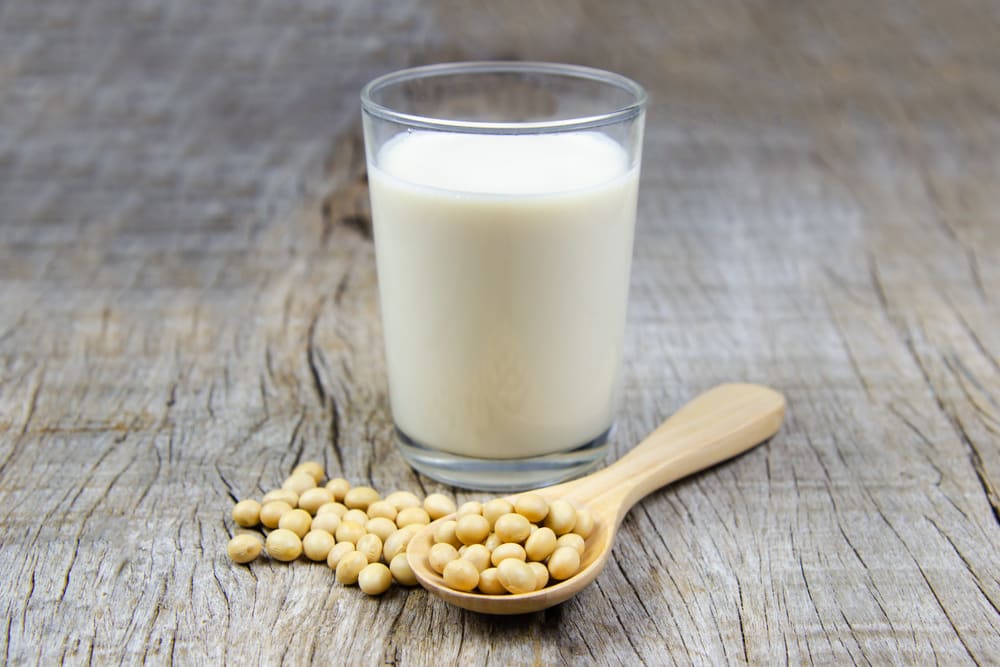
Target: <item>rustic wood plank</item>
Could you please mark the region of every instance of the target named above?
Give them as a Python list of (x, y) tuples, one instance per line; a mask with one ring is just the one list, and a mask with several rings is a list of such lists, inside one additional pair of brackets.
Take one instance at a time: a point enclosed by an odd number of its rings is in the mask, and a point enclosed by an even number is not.
[[(1000, 113), (1000, 17), (993, 2), (624, 3), (302, 2), (8, 2), (0, 4), (0, 642), (4, 664), (166, 661), (545, 664), (894, 663), (994, 664), (1000, 661), (1000, 312)], [(224, 555), (230, 501), (267, 490), (303, 457), (323, 460), (329, 471), (385, 489), (450, 490), (412, 473), (392, 447), (357, 115), (357, 91), (369, 77), (406, 64), (497, 56), (570, 61), (616, 69), (645, 82), (651, 93), (628, 331), (625, 393), (613, 453), (618, 456), (694, 393), (734, 378), (765, 383), (785, 391), (790, 405), (786, 428), (765, 447), (650, 497), (627, 518), (612, 563), (593, 587), (559, 608), (522, 618), (496, 619), (461, 613), (418, 591), (394, 590), (378, 601), (335, 585), (323, 566), (231, 565)]]

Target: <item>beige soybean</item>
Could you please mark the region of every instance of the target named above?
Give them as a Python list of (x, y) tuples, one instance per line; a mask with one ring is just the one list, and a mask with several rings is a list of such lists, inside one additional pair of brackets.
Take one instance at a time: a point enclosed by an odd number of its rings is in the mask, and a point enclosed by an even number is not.
[(318, 485), (320, 483), (325, 474), (323, 465), (315, 461), (306, 461), (298, 465), (292, 470), (292, 474), (303, 473), (309, 474)]
[(593, 531), (594, 527), (594, 521), (593, 516), (588, 509), (582, 509), (576, 511), (576, 522), (574, 526), (573, 531), (585, 539), (589, 537)]
[(336, 568), (336, 578), (341, 584), (348, 585), (353, 585), (357, 583), (359, 574), (369, 563), (365, 555), (358, 551), (353, 551), (341, 557)]
[(491, 533), (487, 538), (484, 543), (486, 548), (490, 551), (494, 550), (498, 546), (503, 543), (501, 539), (494, 533)]
[(463, 517), (457, 521), (455, 530), (457, 538), (464, 544), (482, 543), (486, 539), (490, 532), (490, 525), (486, 518), (480, 515), (474, 515), (470, 514)]
[(578, 534), (574, 533), (568, 533), (559, 537), (557, 541), (557, 548), (562, 547), (571, 547), (575, 549), (580, 557), (582, 558), (585, 548), (585, 539)]
[(370, 487), (364, 486), (351, 488), (347, 491), (342, 502), (350, 509), (356, 509), (365, 510), (371, 504), (380, 500), (380, 496), (376, 490)]
[(461, 542), (456, 535), (456, 529), (457, 523), (454, 519), (441, 522), (435, 526), (433, 535), (435, 543), (448, 543), (457, 548), (461, 546)]
[(396, 531), (388, 537), (383, 546), (383, 554), (386, 559), (391, 561), (396, 555), (405, 551), (409, 542), (419, 529), (417, 526), (411, 526)]
[(258, 557), (263, 546), (261, 540), (258, 536), (251, 534), (240, 534), (233, 537), (229, 542), (227, 546), (227, 552), (230, 559), (237, 563), (243, 564), (251, 562)]
[(535, 574), (525, 562), (510, 558), (501, 562), (497, 567), (497, 575), (500, 583), (508, 592), (516, 594), (528, 593), (535, 590), (536, 580)]
[(478, 588), (482, 593), (492, 595), (502, 595), (508, 592), (499, 581), (497, 568), (491, 567), (480, 572), (480, 576), (478, 584)]
[(410, 525), (426, 525), (430, 523), (430, 518), (428, 514), (424, 509), (417, 507), (409, 507), (399, 511), (396, 517), (396, 523), (399, 528), (404, 528)]
[(382, 517), (390, 520), (394, 520), (399, 512), (393, 504), (386, 500), (378, 500), (367, 507), (366, 514), (371, 518)]
[(568, 501), (560, 499), (552, 502), (549, 508), (549, 512), (544, 522), (545, 526), (551, 528), (557, 536), (567, 533), (573, 530), (576, 522), (576, 510)]
[(537, 562), (529, 562), (528, 565), (535, 575), (536, 579), (535, 586), (535, 590), (539, 590), (543, 588), (548, 584), (549, 578), (549, 572), (547, 568), (543, 563)]
[(407, 557), (405, 553), (400, 553), (390, 560), (389, 568), (395, 580), (402, 585), (407, 586), (415, 586), (418, 582), (409, 564)]
[(435, 520), (456, 512), (456, 506), (454, 501), (449, 497), (439, 493), (435, 493), (428, 496), (424, 499), (423, 508), (427, 513), (431, 520)]
[(298, 502), (299, 508), (303, 509), (312, 514), (317, 513), (318, 509), (325, 504), (333, 502), (333, 494), (328, 490), (321, 487), (305, 490), (300, 496)]
[(328, 532), (321, 530), (312, 529), (302, 539), (303, 552), (309, 560), (318, 561), (326, 561), (330, 552), (336, 544), (334, 537)]
[(491, 562), (494, 566), (498, 566), (502, 561), (509, 558), (513, 558), (518, 560), (525, 561), (526, 557), (525, 549), (519, 544), (515, 543), (503, 543), (491, 552)]
[(580, 556), (574, 548), (570, 547), (560, 547), (555, 550), (549, 558), (547, 563), (549, 572), (552, 578), (559, 580), (564, 580), (576, 574), (580, 566)]
[(243, 500), (234, 505), (231, 515), (235, 523), (240, 526), (248, 528), (258, 525), (260, 518), (260, 512), (262, 505), (255, 500)]
[(528, 537), (525, 543), (525, 550), (528, 558), (533, 561), (544, 561), (556, 548), (558, 540), (554, 532), (549, 527), (542, 527)]
[(444, 568), (442, 575), (446, 585), (453, 589), (463, 591), (470, 591), (476, 588), (479, 582), (479, 572), (473, 563), (464, 559), (456, 559), (449, 562)]
[(284, 514), (292, 511), (292, 507), (288, 502), (278, 500), (268, 502), (262, 505), (259, 515), (260, 522), (266, 527), (271, 529), (278, 528), (279, 521)]
[(548, 513), (549, 509), (548, 503), (544, 498), (537, 494), (533, 493), (526, 493), (516, 498), (514, 505), (515, 511), (529, 520), (530, 522), (537, 523), (543, 520)]
[(397, 530), (396, 524), (390, 519), (383, 517), (376, 517), (369, 520), (365, 525), (365, 530), (371, 534), (377, 535), (383, 543)]
[(291, 491), (301, 496), (303, 492), (317, 486), (316, 480), (310, 475), (303, 472), (291, 474), (282, 484), (280, 488)]
[(433, 570), (439, 574), (443, 574), (446, 565), (452, 561), (458, 559), (459, 555), (457, 549), (453, 546), (447, 543), (438, 543), (433, 545), (428, 553), (428, 563)]
[(513, 505), (507, 501), (502, 499), (495, 499), (489, 501), (483, 505), (483, 515), (487, 520), (492, 530), (498, 518), (506, 514), (512, 513), (514, 510)]
[(264, 505), (273, 501), (283, 501), (287, 503), (293, 508), (297, 506), (299, 497), (298, 494), (292, 491), (284, 489), (278, 489), (269, 492), (263, 496), (261, 503)]
[(488, 568), (490, 565), (491, 552), (483, 544), (474, 544), (461, 547), (464, 551), (459, 556), (472, 562), (480, 572)]
[(335, 514), (331, 512), (317, 514), (313, 519), (311, 525), (311, 530), (321, 530), (334, 535), (341, 522), (340, 518)]
[(370, 564), (380, 560), (382, 554), (383, 544), (378, 535), (368, 533), (360, 538), (356, 543), (356, 550), (364, 554)]
[(469, 501), (462, 504), (458, 509), (456, 513), (456, 520), (464, 516), (469, 514), (482, 515), (483, 511), (483, 504), (477, 501)]
[(332, 493), (335, 500), (339, 502), (343, 501), (346, 494), (350, 489), (351, 487), (350, 483), (345, 479), (341, 478), (335, 478), (328, 481), (324, 487)]
[(290, 530), (295, 533), (300, 539), (310, 530), (312, 519), (311, 515), (306, 511), (302, 509), (295, 509), (285, 513), (279, 518), (278, 528)]
[(357, 582), (361, 590), (368, 595), (380, 595), (386, 592), (390, 588), (392, 581), (392, 575), (388, 567), (381, 563), (376, 563), (372, 562), (363, 569), (362, 569), (358, 576)]
[(520, 543), (524, 542), (530, 534), (531, 523), (522, 515), (515, 513), (507, 513), (497, 518), (494, 527), (494, 531), (501, 541), (505, 543), (511, 542)]
[(265, 545), (268, 553), (271, 557), (277, 560), (286, 562), (295, 560), (302, 552), (302, 542), (298, 535), (291, 530), (279, 528), (268, 534)]
[(342, 520), (336, 530), (335, 535), (338, 542), (345, 541), (355, 543), (367, 533), (363, 525), (350, 521)]
[(348, 508), (340, 502), (334, 501), (333, 502), (329, 502), (322, 505), (317, 509), (316, 514), (319, 515), (330, 513), (335, 514), (338, 518), (342, 518), (343, 516), (348, 510)]
[(355, 551), (355, 545), (350, 542), (338, 542), (330, 551), (327, 557), (327, 564), (332, 569), (336, 569), (341, 559), (347, 554)]
[(364, 510), (356, 509), (350, 509), (341, 516), (341, 521), (350, 521), (358, 524), (364, 526), (370, 518)]
[(409, 507), (421, 507), (421, 502), (417, 496), (410, 492), (402, 491), (397, 491), (388, 495), (385, 500), (391, 504), (396, 508), (397, 512)]

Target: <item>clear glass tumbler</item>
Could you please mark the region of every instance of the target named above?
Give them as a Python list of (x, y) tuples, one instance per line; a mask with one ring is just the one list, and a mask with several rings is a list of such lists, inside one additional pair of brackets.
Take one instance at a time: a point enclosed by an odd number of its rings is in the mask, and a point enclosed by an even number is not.
[(503, 492), (537, 487), (578, 476), (602, 464), (614, 418), (620, 376), (646, 96), (639, 84), (619, 75), (586, 67), (532, 62), (472, 62), (419, 67), (381, 76), (362, 89), (362, 106), (391, 409), (402, 454), (415, 469), (435, 479), (461, 487)]

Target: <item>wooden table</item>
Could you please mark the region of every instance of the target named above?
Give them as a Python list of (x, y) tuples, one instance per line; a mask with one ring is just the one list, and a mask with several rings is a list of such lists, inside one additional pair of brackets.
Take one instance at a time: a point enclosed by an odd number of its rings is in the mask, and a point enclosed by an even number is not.
[[(45, 2), (10, 0), (0, 5), (0, 655), (3, 663), (292, 663), (357, 664), (1000, 663), (1000, 47), (996, 2), (624, 3), (313, 2)], [(608, 570), (582, 596), (545, 613), (499, 620), (458, 611), (419, 590), (395, 589), (378, 600), (335, 584), (327, 567), (305, 563), (235, 566), (225, 556), (231, 502), (275, 487), (298, 460), (317, 458), (333, 473), (386, 490), (452, 491), (412, 472), (393, 449), (359, 129), (358, 91), (374, 75), (406, 65), (446, 60), (511, 57), (576, 62), (617, 70), (644, 82), (651, 94), (628, 330), (625, 389), (612, 456), (618, 457), (691, 396), (722, 381), (747, 380), (778, 387), (790, 401), (786, 426), (767, 446), (647, 498), (627, 519)]]

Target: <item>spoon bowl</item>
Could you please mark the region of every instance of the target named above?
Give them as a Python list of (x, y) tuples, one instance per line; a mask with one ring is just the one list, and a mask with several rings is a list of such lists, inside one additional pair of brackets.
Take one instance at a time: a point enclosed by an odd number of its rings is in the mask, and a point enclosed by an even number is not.
[[(684, 406), (617, 462), (606, 468), (583, 478), (533, 491), (549, 501), (566, 499), (579, 509), (588, 508), (594, 519), (594, 529), (586, 541), (579, 571), (570, 578), (530, 593), (493, 595), (451, 589), (429, 565), (428, 554), (434, 542), (433, 531), (438, 523), (456, 518), (454, 514), (439, 519), (417, 533), (407, 546), (407, 559), (420, 585), (450, 603), (480, 613), (505, 615), (535, 612), (564, 602), (595, 580), (608, 562), (620, 523), (631, 507), (644, 496), (676, 480), (740, 454), (769, 438), (779, 429), (784, 416), (785, 400), (781, 394), (763, 386), (747, 384), (724, 384), (702, 394)], [(504, 498), (513, 503), (519, 493)]]

